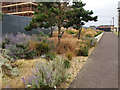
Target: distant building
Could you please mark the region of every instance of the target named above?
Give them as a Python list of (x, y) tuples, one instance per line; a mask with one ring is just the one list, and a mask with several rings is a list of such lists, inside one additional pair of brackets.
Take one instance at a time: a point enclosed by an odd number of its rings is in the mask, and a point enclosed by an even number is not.
[(90, 26), (90, 28), (96, 30), (96, 26)]
[(34, 15), (34, 11), (38, 10), (37, 9), (37, 5), (39, 4), (32, 2), (2, 2), (2, 12), (5, 14), (14, 15), (25, 16), (32, 17)]
[(111, 25), (101, 25), (99, 26), (95, 29), (103, 30), (107, 32), (109, 32), (113, 30), (111, 29), (115, 26)]
[(81, 27), (84, 29), (88, 29), (90, 27), (85, 26)]
[(113, 32), (117, 32), (118, 30), (118, 28), (116, 27), (111, 27), (111, 31)]

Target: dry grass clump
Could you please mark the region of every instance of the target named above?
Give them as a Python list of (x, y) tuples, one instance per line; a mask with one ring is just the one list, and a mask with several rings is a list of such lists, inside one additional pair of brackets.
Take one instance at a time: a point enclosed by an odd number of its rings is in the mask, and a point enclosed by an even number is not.
[(53, 41), (54, 45), (56, 46), (58, 42), (58, 37), (52, 37), (47, 39), (50, 41)]
[(90, 37), (94, 37), (96, 33), (96, 30), (88, 28), (89, 29), (82, 29), (81, 33), (81, 37), (86, 37), (86, 36)]
[(65, 30), (68, 31), (66, 30), (76, 33), (79, 31), (73, 28), (68, 28), (68, 29)]
[(91, 32), (95, 34), (97, 33), (96, 30), (88, 28), (89, 29), (85, 29), (89, 32)]
[(58, 45), (56, 49), (56, 53), (61, 54), (65, 53), (69, 51), (75, 52), (73, 51), (75, 50), (77, 41), (75, 40), (73, 39), (75, 38), (63, 38), (65, 39), (61, 39), (60, 45)]
[(55, 31), (54, 30), (52, 38), (53, 37), (58, 37), (58, 31)]
[(70, 51), (69, 51), (65, 53), (65, 57), (66, 56), (68, 60), (72, 60), (72, 59), (74, 55), (74, 53)]
[[(73, 37), (72, 34), (70, 34), (66, 32), (64, 32), (63, 36), (62, 36), (60, 45), (57, 46), (55, 51), (56, 51), (57, 54), (65, 54), (67, 52), (71, 52), (71, 50), (74, 54), (75, 53), (75, 49), (77, 48), (81, 48), (79, 46), (82, 44), (87, 45), (88, 48), (90, 45), (90, 41), (88, 40), (82, 40), (82, 36), (84, 38), (85, 37), (89, 37), (87, 38), (92, 37), (94, 37), (95, 33), (96, 35), (96, 30), (90, 29), (85, 29), (83, 28), (81, 32), (81, 39), (79, 40), (78, 41), (77, 37)], [(52, 38), (50, 38), (50, 40), (54, 40), (54, 44), (57, 45), (58, 39), (58, 31), (55, 31)], [(78, 32), (78, 30), (72, 28), (68, 28), (69, 31), (73, 31)], [(85, 41), (81, 43), (80, 44), (81, 41)], [(68, 54), (67, 56), (69, 56)]]
[(85, 32), (83, 36), (89, 37), (87, 36), (91, 37), (94, 37), (95, 34), (93, 32), (89, 31), (86, 32), (86, 34)]
[(72, 35), (65, 32), (64, 33), (62, 37), (63, 38), (69, 38), (74, 37)]
[(77, 30), (73, 28), (68, 28), (68, 30), (75, 31), (76, 33)]
[(29, 42), (28, 47), (30, 50), (35, 50), (37, 48), (38, 42), (34, 41), (30, 41), (32, 42)]

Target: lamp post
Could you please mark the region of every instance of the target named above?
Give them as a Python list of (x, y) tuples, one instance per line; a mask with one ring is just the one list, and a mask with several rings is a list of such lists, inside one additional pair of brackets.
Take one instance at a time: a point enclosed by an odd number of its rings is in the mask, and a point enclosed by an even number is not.
[(110, 21), (110, 25), (112, 25), (112, 21)]
[(113, 29), (114, 27), (114, 17), (112, 17), (113, 21)]

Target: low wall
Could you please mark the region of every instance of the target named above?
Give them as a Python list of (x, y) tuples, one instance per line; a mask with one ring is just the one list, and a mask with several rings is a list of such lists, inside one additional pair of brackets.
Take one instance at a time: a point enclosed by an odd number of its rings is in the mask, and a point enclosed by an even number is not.
[(102, 37), (104, 33), (105, 32), (102, 33), (95, 37), (95, 38), (97, 41), (98, 43)]

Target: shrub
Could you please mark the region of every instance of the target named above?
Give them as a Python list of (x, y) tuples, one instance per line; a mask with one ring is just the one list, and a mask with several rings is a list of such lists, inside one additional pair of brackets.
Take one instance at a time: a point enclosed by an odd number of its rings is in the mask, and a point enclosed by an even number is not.
[(56, 57), (56, 53), (54, 52), (47, 52), (49, 53), (45, 54), (45, 58), (48, 60), (54, 60)]
[(89, 47), (90, 47), (90, 48), (95, 46), (97, 43), (96, 39), (95, 38), (91, 38), (86, 37), (82, 38), (83, 39), (85, 44)]
[(73, 53), (69, 51), (69, 53), (68, 51), (65, 55), (69, 61), (70, 60), (71, 60), (73, 56)]
[(9, 44), (10, 40), (9, 38), (5, 38), (2, 42), (2, 48), (4, 49), (6, 44)]
[[(82, 29), (80, 34), (81, 38), (84, 37), (94, 37), (94, 36), (96, 32), (95, 30), (87, 29)], [(78, 33), (80, 32), (77, 32), (76, 37), (78, 37)]]
[(13, 34), (7, 35), (3, 38), (3, 40), (2, 47), (9, 50), (11, 52), (7, 52), (9, 53), (7, 54), (15, 59), (20, 59), (25, 58), (26, 59), (33, 58), (35, 54), (35, 52), (31, 50), (29, 50), (28, 45), (29, 41), (33, 40), (31, 39), (35, 40), (33, 38), (28, 35), (22, 34), (23, 33), (18, 33), (15, 37)]
[(12, 68), (10, 64), (5, 64), (6, 68), (10, 70), (12, 70)]
[(83, 36), (91, 38), (92, 36), (93, 38), (95, 34), (93, 32), (89, 31), (88, 31), (86, 32), (85, 32)]
[(9, 51), (5, 49), (3, 50), (1, 50), (0, 59), (0, 63), (1, 61), (0, 66), (1, 67), (2, 67), (3, 74), (4, 73), (7, 75), (15, 77), (19, 75), (19, 71), (17, 67), (15, 65), (13, 69), (12, 63), (15, 61), (15, 60), (6, 54), (9, 52)]
[(38, 23), (35, 23), (31, 21), (30, 20), (30, 24), (24, 28), (26, 31), (31, 31), (33, 29), (38, 27), (37, 24)]
[(76, 32), (71, 30), (67, 30), (65, 31), (69, 34), (76, 34)]
[(43, 42), (47, 44), (48, 44), (50, 49), (53, 50), (55, 49), (54, 40), (50, 40), (47, 38), (41, 40), (43, 41)]
[(32, 30), (29, 25), (24, 28), (27, 32), (28, 31)]
[(24, 83), (27, 85), (25, 86), (31, 86), (31, 88), (54, 88), (54, 87), (59, 85), (59, 84), (67, 79), (68, 75), (65, 68), (62, 66), (64, 66), (64, 62), (61, 58), (57, 59), (59, 58), (56, 59), (52, 62), (44, 62), (40, 61), (42, 62), (37, 62), (37, 64), (35, 68), (35, 70), (33, 70), (33, 72), (34, 74), (27, 78), (22, 78)]
[(11, 71), (11, 75), (15, 77), (18, 76), (19, 72), (20, 71), (16, 68), (13, 68)]
[(104, 31), (100, 31), (98, 32), (97, 33), (96, 35), (95, 33), (95, 37), (102, 33)]
[(88, 47), (85, 45), (81, 45), (79, 49), (77, 51), (76, 49), (77, 56), (88, 56), (89, 47)]
[(90, 41), (90, 47), (92, 47), (96, 46), (97, 42), (98, 41), (94, 38), (91, 38)]
[(41, 42), (37, 44), (36, 49), (37, 55), (41, 55), (46, 53), (49, 52), (50, 48), (51, 47), (47, 46), (49, 45), (43, 42)]
[(89, 34), (88, 34), (85, 36), (90, 38), (93, 37)]
[(11, 51), (7, 54), (10, 56), (14, 58), (15, 59), (24, 59), (25, 58), (26, 59), (33, 58), (34, 54), (35, 56), (35, 51), (30, 51), (27, 45), (23, 46), (25, 45), (11, 44), (10, 46), (10, 44), (6, 46), (6, 50), (7, 49)]
[[(6, 35), (3, 39), (2, 47), (9, 50), (11, 52), (8, 52), (8, 55), (15, 59), (31, 59), (35, 57), (37, 55), (45, 54), (46, 53), (50, 51), (48, 50), (54, 50), (55, 47), (52, 40), (48, 41), (47, 39), (49, 38), (45, 37), (36, 37), (39, 35), (33, 35), (31, 36), (20, 33), (19, 33), (15, 36), (12, 34)], [(41, 35), (43, 35), (42, 32)]]
[(30, 41), (28, 44), (28, 48), (31, 50), (36, 50), (38, 42), (34, 41)]
[(0, 58), (1, 64), (3, 64), (7, 62), (8, 61), (12, 63), (15, 61), (14, 59), (10, 57), (7, 53), (10, 51), (5, 49), (3, 51), (3, 49), (0, 51), (1, 55), (0, 53)]
[(84, 40), (83, 43), (84, 45), (85, 43), (86, 47), (90, 47), (90, 40)]
[(54, 50), (55, 49), (54, 40), (50, 38), (46, 37), (39, 37), (38, 41), (40, 42), (40, 41), (45, 43), (49, 45), (50, 50)]
[(39, 34), (42, 36), (44, 36), (44, 33), (40, 31)]
[(64, 60), (64, 68), (68, 68), (66, 69), (70, 68), (70, 62), (68, 60)]

